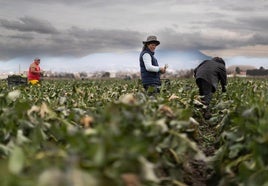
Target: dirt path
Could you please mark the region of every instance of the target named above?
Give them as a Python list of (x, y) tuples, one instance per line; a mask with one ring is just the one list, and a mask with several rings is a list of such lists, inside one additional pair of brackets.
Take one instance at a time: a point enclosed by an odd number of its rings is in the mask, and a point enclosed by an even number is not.
[[(190, 160), (189, 165), (184, 169), (185, 173), (184, 177), (184, 181), (187, 185), (192, 186), (213, 186), (217, 185), (217, 180), (213, 180), (214, 171), (209, 168), (206, 163), (207, 162), (195, 160), (193, 159), (194, 160)], [(209, 124), (203, 121), (199, 122), (202, 123), (199, 128), (201, 135), (200, 134), (200, 139), (198, 139), (197, 143), (199, 147), (207, 157), (215, 155), (214, 154), (216, 149), (215, 148), (215, 130), (213, 126), (209, 126)]]

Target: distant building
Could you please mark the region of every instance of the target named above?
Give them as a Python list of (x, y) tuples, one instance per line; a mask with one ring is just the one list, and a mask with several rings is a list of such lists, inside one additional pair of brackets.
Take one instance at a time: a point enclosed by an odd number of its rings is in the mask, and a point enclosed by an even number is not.
[(268, 76), (268, 69), (264, 69), (263, 67), (260, 67), (260, 69), (248, 70), (246, 71), (246, 75), (249, 76)]
[(229, 66), (227, 69), (227, 73), (230, 74), (231, 74), (235, 75), (240, 74), (247, 71), (247, 70), (251, 70), (256, 69), (256, 67), (248, 65), (231, 65), (233, 66)]

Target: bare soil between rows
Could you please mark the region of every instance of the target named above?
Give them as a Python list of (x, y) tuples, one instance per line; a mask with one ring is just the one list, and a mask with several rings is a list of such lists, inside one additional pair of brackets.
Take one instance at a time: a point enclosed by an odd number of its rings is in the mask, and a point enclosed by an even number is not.
[[(187, 167), (184, 167), (184, 173), (183, 178), (184, 183), (185, 183), (190, 186), (213, 186), (218, 185), (218, 180), (219, 180), (215, 174), (215, 171), (207, 166), (206, 162), (198, 160), (194, 159), (190, 160)], [(207, 123), (203, 121), (201, 124), (199, 128), (200, 132), (200, 138), (196, 141), (199, 147), (207, 157), (212, 156), (213, 156), (216, 150), (216, 143), (215, 128)], [(211, 141), (206, 140), (208, 135), (212, 140), (209, 140)]]

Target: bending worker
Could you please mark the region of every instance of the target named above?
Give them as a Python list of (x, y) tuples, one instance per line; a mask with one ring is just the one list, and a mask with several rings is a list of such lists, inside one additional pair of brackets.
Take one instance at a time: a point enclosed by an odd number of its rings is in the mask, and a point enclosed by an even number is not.
[(226, 71), (225, 62), (222, 58), (218, 57), (215, 57), (210, 60), (205, 60), (194, 69), (194, 76), (196, 79), (196, 83), (199, 89), (199, 93), (202, 97), (201, 99), (203, 104), (207, 106), (207, 107), (204, 111), (204, 118), (208, 120), (211, 116), (211, 115), (209, 107), (212, 97), (213, 93), (215, 93), (217, 89), (218, 83), (220, 82), (222, 88), (222, 92), (226, 92), (227, 79), (227, 75)]

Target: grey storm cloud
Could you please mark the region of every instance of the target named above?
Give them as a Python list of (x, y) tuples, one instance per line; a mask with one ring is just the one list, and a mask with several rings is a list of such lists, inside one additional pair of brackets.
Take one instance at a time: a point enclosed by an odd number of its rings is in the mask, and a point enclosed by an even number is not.
[[(146, 40), (146, 33), (126, 30), (110, 30), (92, 29), (88, 30), (76, 27), (73, 27), (66, 30), (46, 32), (37, 32), (33, 34), (15, 34), (7, 36), (0, 36), (0, 47), (1, 51), (0, 58), (5, 59), (9, 58), (12, 56), (24, 56), (29, 55), (32, 53), (39, 55), (58, 56), (64, 55), (71, 56), (83, 56), (94, 53), (99, 52), (124, 51), (136, 49), (140, 49), (142, 46), (142, 40)], [(248, 40), (235, 41), (231, 39), (215, 37), (216, 38), (209, 38), (205, 35), (199, 32), (185, 33), (181, 33), (169, 28), (158, 31), (155, 33), (161, 41), (161, 47), (174, 50), (175, 49), (222, 49), (227, 48), (231, 44), (234, 46), (241, 46), (248, 43), (253, 42), (257, 39), (261, 41), (262, 35), (255, 35), (255, 37)], [(18, 30), (15, 26), (14, 30)]]
[(244, 17), (245, 16), (241, 17), (231, 20), (218, 19), (210, 22), (207, 22), (205, 23), (211, 27), (223, 29), (234, 30), (242, 32), (253, 32), (255, 31), (266, 32), (264, 31), (268, 29), (268, 20), (266, 16), (258, 16)]
[[(33, 53), (37, 55), (58, 56), (64, 55), (67, 56), (84, 56), (92, 53), (99, 52), (123, 50), (130, 50), (140, 45), (136, 42), (142, 37), (141, 33), (135, 31), (123, 30), (101, 30), (97, 29), (87, 30), (75, 27), (73, 27), (67, 30), (57, 31), (53, 31), (54, 29), (50, 32), (40, 32), (40, 30), (34, 34), (15, 34), (6, 36), (0, 35), (0, 51), (1, 49), (0, 59), (8, 59), (12, 56), (25, 56)], [(19, 25), (12, 27), (8, 27), (9, 29), (18, 30)], [(28, 31), (33, 31), (33, 29), (29, 29)], [(22, 31), (26, 32), (23, 28)]]
[[(121, 51), (140, 50), (143, 41), (150, 33), (158, 36), (161, 42), (160, 48), (176, 50), (179, 49), (195, 49), (200, 50), (221, 49), (262, 44), (267, 46), (268, 44), (266, 31), (268, 27), (267, 15), (268, 1), (260, 0), (256, 1), (244, 0), (228, 1), (230, 0), (169, 0), (163, 1), (157, 0), (153, 1), (135, 0), (113, 0), (109, 1), (103, 0), (45, 0), (23, 0), (0, 1), (1, 10), (0, 19), (0, 60), (29, 55), (37, 55), (58, 56), (62, 55), (75, 56), (84, 56), (95, 53)], [(18, 12), (22, 9), (28, 9), (24, 12)]]
[(40, 20), (34, 18), (28, 17), (23, 17), (18, 20), (20, 21), (12, 21), (0, 19), (0, 25), (5, 28), (11, 30), (15, 30), (23, 32), (35, 32), (43, 34), (56, 33), (58, 32), (55, 27), (52, 26), (49, 22)]
[(267, 16), (252, 16), (254, 17), (244, 18), (246, 17), (242, 18), (238, 19), (238, 20), (241, 24), (242, 25), (248, 25), (247, 29), (250, 29), (254, 31), (254, 30), (263, 32), (264, 31), (268, 29), (268, 21)]
[(137, 41), (141, 37), (140, 33), (134, 31), (116, 30), (99, 30), (95, 29), (91, 30), (85, 30), (80, 28), (72, 27), (72, 28), (62, 33), (51, 36), (51, 42), (53, 47), (57, 47), (57, 51), (61, 51), (61, 53), (66, 53), (65, 55), (69, 54), (73, 55), (80, 56), (86, 55), (90, 53), (107, 51), (127, 50), (135, 48), (137, 45)]
[(253, 34), (255, 35), (251, 38), (250, 43), (253, 45), (261, 44), (262, 45), (267, 45), (268, 43), (268, 33), (263, 33), (265, 34)]
[(178, 49), (182, 50), (186, 49), (209, 50), (215, 50), (232, 48), (246, 46), (261, 44), (267, 45), (268, 43), (268, 34), (264, 32), (256, 34), (253, 34), (248, 37), (244, 37), (242, 33), (240, 37), (229, 37), (231, 38), (215, 35), (217, 36), (210, 36), (209, 34), (205, 34), (200, 32), (184, 33), (176, 32), (175, 30), (171, 29), (165, 29), (158, 33), (159, 37), (165, 42), (161, 42), (162, 47), (168, 49), (175, 50), (173, 49)]

